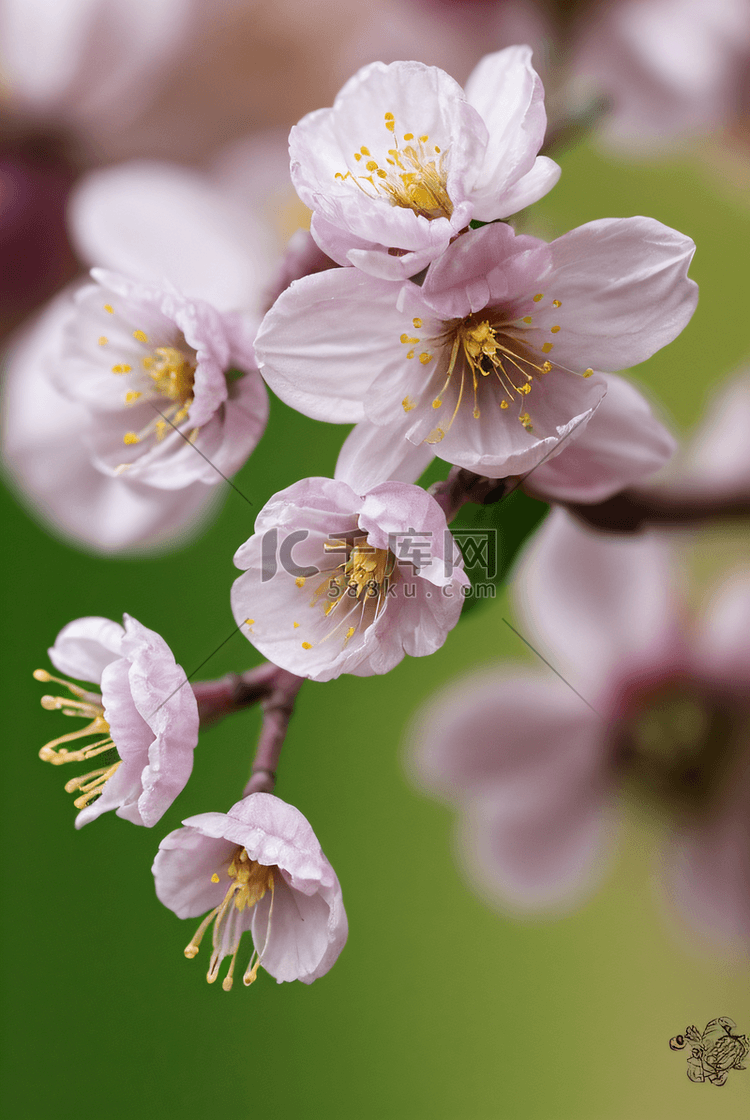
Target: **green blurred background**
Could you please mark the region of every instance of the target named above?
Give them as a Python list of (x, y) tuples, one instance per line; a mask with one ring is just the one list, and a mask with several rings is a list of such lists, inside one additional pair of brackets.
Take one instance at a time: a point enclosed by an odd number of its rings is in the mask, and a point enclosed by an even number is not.
[[(245, 785), (259, 724), (256, 712), (243, 713), (202, 734), (190, 785), (154, 831), (134, 827), (110, 814), (77, 833), (63, 773), (38, 761), (38, 747), (65, 729), (38, 705), (43, 688), (31, 676), (64, 623), (85, 614), (132, 615), (163, 635), (189, 673), (232, 633), (229, 604), (233, 551), (252, 531), (254, 511), (228, 487), (222, 513), (200, 540), (161, 558), (115, 561), (80, 554), (52, 539), (4, 495), (5, 689), (4, 914), (4, 1108), (13, 1119), (113, 1117), (410, 1117), (459, 1120), (672, 1120), (719, 1116), (739, 1120), (750, 1115), (750, 1071), (732, 1073), (723, 1089), (687, 1081), (685, 1055), (669, 1051), (669, 1036), (724, 1014), (750, 1032), (750, 993), (746, 968), (708, 959), (668, 936), (652, 886), (656, 830), (633, 823), (607, 886), (584, 908), (562, 920), (521, 923), (491, 911), (464, 887), (451, 858), (452, 814), (410, 789), (402, 773), (403, 735), (411, 714), (435, 689), (455, 675), (504, 657), (533, 657), (500, 620), (510, 609), (505, 596), (472, 612), (433, 658), (405, 661), (388, 677), (305, 685), (284, 751), (277, 792), (307, 814), (342, 882), (350, 924), (349, 944), (331, 974), (311, 985), (278, 985), (262, 971), (252, 989), (208, 987), (202, 957), (191, 963), (182, 954), (196, 922), (181, 922), (155, 900), (150, 865), (159, 840), (189, 814), (229, 808)], [(593, 218), (646, 213), (694, 237), (699, 249), (691, 273), (703, 288), (698, 312), (680, 339), (636, 372), (683, 434), (697, 422), (713, 384), (750, 359), (748, 331), (750, 208), (722, 189), (721, 176), (689, 156), (659, 166), (624, 164), (584, 147), (564, 155), (562, 183), (534, 211), (533, 231), (551, 237)], [(331, 474), (343, 431), (298, 417), (274, 400), (269, 431), (236, 482), (258, 510), (272, 493), (305, 475)], [(258, 654), (236, 634), (197, 676), (208, 678), (258, 662)]]

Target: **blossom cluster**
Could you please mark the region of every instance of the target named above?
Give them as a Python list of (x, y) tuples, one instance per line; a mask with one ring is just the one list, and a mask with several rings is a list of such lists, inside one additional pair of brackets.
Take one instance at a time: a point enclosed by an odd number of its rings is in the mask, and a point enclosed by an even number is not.
[[(306, 817), (274, 795), (276, 770), (297, 692), (305, 681), (390, 673), (406, 656), (425, 657), (444, 645), (472, 591), (466, 560), (448, 525), (466, 502), (497, 500), (514, 491), (594, 516), (662, 468), (676, 449), (674, 438), (624, 371), (643, 362), (682, 333), (697, 306), (697, 285), (687, 276), (695, 247), (690, 238), (650, 217), (597, 218), (548, 242), (527, 232), (537, 202), (557, 185), (562, 170), (544, 149), (548, 130), (543, 88), (528, 45), (486, 54), (462, 88), (446, 71), (416, 61), (370, 62), (345, 83), (332, 105), (306, 114), (289, 134), (290, 180), (312, 219), (284, 254), (261, 217), (269, 198), (280, 200), (288, 184), (276, 150), (254, 159), (240, 198), (230, 179), (151, 160), (94, 171), (77, 186), (68, 209), (72, 236), (92, 272), (60, 293), (13, 343), (4, 398), (5, 461), (23, 498), (49, 526), (80, 546), (105, 554), (169, 547), (207, 524), (218, 498), (264, 437), (270, 394), (314, 421), (354, 426), (343, 441), (333, 477), (302, 477), (271, 496), (257, 515), (252, 536), (235, 546), (231, 608), (237, 629), (268, 661), (229, 682), (191, 682), (162, 637), (133, 619), (81, 618), (65, 626), (48, 653), (64, 696), (44, 696), (42, 706), (89, 722), (45, 744), (40, 757), (56, 765), (102, 757), (103, 765), (68, 781), (82, 827), (108, 809), (135, 824), (153, 827), (185, 788), (201, 728), (246, 705), (260, 704), (264, 721), (250, 781), (232, 809), (191, 816), (161, 841), (153, 867), (157, 898), (182, 918), (203, 918), (184, 953), (192, 959), (213, 927), (207, 978), (231, 989), (242, 936), (249, 931), (254, 947), (242, 979), (252, 984), (261, 966), (277, 980), (312, 982), (332, 968), (348, 936), (341, 886)], [(746, 827), (747, 757), (734, 729), (746, 718), (745, 688), (727, 687), (725, 665), (747, 654), (735, 620), (748, 612), (747, 580), (718, 604), (693, 645), (678, 627), (662, 542), (596, 540), (561, 507), (549, 518), (520, 577), (553, 657), (574, 656), (567, 681), (551, 686), (527, 672), (462, 683), (420, 722), (412, 752), (421, 783), (460, 807), (467, 865), (483, 888), (513, 906), (557, 905), (583, 893), (611, 836), (611, 790), (628, 774), (677, 807), (684, 836), (670, 858), (671, 895), (690, 909), (697, 893), (733, 937), (750, 938), (747, 902), (740, 885), (750, 854)], [(438, 457), (448, 477), (428, 489), (418, 481)]]

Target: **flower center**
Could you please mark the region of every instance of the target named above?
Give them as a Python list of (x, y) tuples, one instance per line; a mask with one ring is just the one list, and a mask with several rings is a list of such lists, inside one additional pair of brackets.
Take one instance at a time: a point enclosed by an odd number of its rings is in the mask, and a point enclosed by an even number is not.
[[(140, 388), (132, 388), (125, 393), (125, 403), (130, 406), (141, 400), (153, 401), (158, 398), (170, 402), (160, 407), (152, 405), (157, 413), (139, 432), (127, 431), (122, 440), (127, 445), (137, 444), (153, 434), (160, 443), (169, 428), (176, 428), (186, 419), (193, 401), (194, 378), (196, 367), (196, 361), (175, 346), (161, 346), (154, 348), (141, 358)], [(149, 341), (143, 331), (134, 331), (134, 337), (145, 344)], [(113, 366), (113, 373), (123, 373), (131, 371), (129, 366)], [(197, 435), (198, 429), (194, 429), (188, 438), (192, 441)]]
[[(344, 647), (359, 632), (363, 632), (376, 622), (385, 608), (388, 596), (396, 578), (396, 558), (390, 550), (376, 548), (366, 543), (354, 544), (354, 540), (367, 536), (360, 529), (332, 540), (324, 545), (325, 553), (342, 555), (341, 564), (322, 570), (323, 578), (318, 584), (309, 603), (310, 608), (323, 607), (324, 616), (330, 619), (330, 627), (318, 644), (334, 639), (341, 640)], [(307, 581), (305, 577), (297, 577), (296, 586), (302, 590)], [(315, 643), (303, 639), (302, 648), (306, 650), (312, 649)], [(300, 622), (294, 622), (295, 629), (300, 626)]]
[[(132, 338), (142, 348), (126, 355), (129, 360), (120, 360), (111, 366), (111, 373), (127, 378), (124, 402), (127, 407), (133, 407), (150, 402), (153, 412), (139, 431), (131, 430), (124, 433), (123, 442), (129, 446), (139, 444), (153, 435), (158, 443), (164, 438), (170, 428), (176, 428), (187, 418), (194, 395), (194, 379), (197, 363), (195, 352), (185, 344), (185, 349), (172, 345), (152, 346), (148, 336), (142, 329), (132, 330)], [(103, 334), (98, 340), (99, 347), (108, 347), (111, 341)], [(113, 304), (104, 304), (104, 310), (110, 315), (115, 316)], [(192, 442), (199, 432), (196, 427), (187, 438)], [(119, 472), (127, 471), (129, 463), (119, 466)]]
[(344, 173), (336, 172), (335, 178), (342, 181), (349, 179), (369, 198), (385, 197), (394, 206), (409, 209), (430, 221), (440, 217), (450, 218), (453, 212), (453, 205), (447, 192), (446, 173), (444, 169), (444, 153), (439, 146), (429, 143), (429, 135), (414, 136), (410, 131), (403, 134), (403, 147), (399, 145), (394, 114), (389, 112), (384, 115), (385, 128), (392, 134), (394, 146), (387, 149), (381, 166), (366, 146), (362, 146), (354, 155), (354, 160), (367, 174), (348, 170)]
[[(52, 681), (61, 685), (71, 693), (73, 698), (46, 695), (41, 698), (42, 707), (48, 710), (59, 710), (63, 715), (89, 719), (89, 723), (84, 727), (46, 743), (39, 752), (40, 758), (55, 765), (88, 760), (115, 748), (99, 697), (66, 680), (52, 676), (44, 669), (36, 669), (33, 675), (36, 680), (46, 683)], [(64, 787), (67, 793), (79, 792), (74, 804), (77, 809), (83, 809), (95, 798), (101, 794), (106, 783), (114, 774), (121, 764), (117, 761), (68, 781)], [(103, 736), (101, 739), (72, 751), (60, 745), (85, 738)]]
[[(274, 872), (277, 868), (260, 864), (249, 857), (245, 848), (238, 846), (233, 853), (226, 872), (230, 881), (222, 902), (205, 917), (184, 952), (186, 957), (192, 959), (198, 954), (201, 941), (208, 927), (213, 923), (213, 948), (206, 979), (211, 984), (217, 979), (221, 961), (227, 953), (222, 951), (225, 940), (230, 942), (229, 951), (232, 957), (229, 969), (222, 983), (223, 990), (228, 991), (232, 987), (236, 958), (243, 929), (237, 919), (237, 914), (253, 907), (270, 891), (271, 901), (263, 949), (259, 955), (255, 947), (242, 982), (247, 986), (254, 982), (269, 940), (274, 898)], [(221, 882), (221, 875), (216, 872), (210, 877), (213, 883)]]
[(649, 690), (637, 697), (617, 728), (618, 757), (627, 775), (659, 803), (697, 809), (706, 804), (724, 779), (737, 744), (739, 723), (736, 712), (731, 711), (722, 699), (699, 691), (691, 682), (672, 681)]
[[(534, 380), (550, 372), (554, 367), (549, 359), (536, 354), (525, 333), (532, 320), (531, 314), (514, 321), (507, 321), (500, 312), (487, 309), (479, 313), (443, 323), (438, 337), (422, 342), (418, 334), (401, 333), (401, 344), (407, 346), (406, 359), (413, 360), (417, 355), (421, 365), (430, 366), (437, 354), (435, 374), (437, 392), (432, 401), (432, 408), (438, 410), (448, 398), (453, 411), (446, 424), (434, 428), (423, 442), (430, 444), (439, 443), (450, 429), (461, 407), (471, 406), (473, 419), (479, 420), (481, 414), (479, 396), (506, 411), (515, 400), (519, 402), (518, 420), (529, 433), (533, 431), (531, 416), (523, 406), (524, 399), (532, 390)], [(408, 396), (401, 403), (407, 413), (418, 405)], [(555, 344), (546, 341), (541, 347), (542, 355), (549, 354)], [(411, 323), (416, 332), (424, 326), (422, 318), (414, 318)], [(582, 376), (589, 377), (594, 371), (588, 368)], [(555, 334), (562, 328), (556, 325), (550, 331)], [(553, 306), (560, 307), (560, 301), (555, 300)], [(540, 293), (535, 302), (545, 297)]]

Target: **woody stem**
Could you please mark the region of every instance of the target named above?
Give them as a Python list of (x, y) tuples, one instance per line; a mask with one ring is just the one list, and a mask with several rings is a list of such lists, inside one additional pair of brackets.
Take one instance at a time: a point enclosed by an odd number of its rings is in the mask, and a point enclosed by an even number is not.
[(266, 662), (242, 674), (231, 673), (215, 681), (198, 682), (192, 686), (198, 705), (201, 727), (205, 728), (229, 715), (256, 704), (260, 705), (263, 715), (262, 727), (249, 781), (242, 796), (255, 792), (272, 792), (275, 785), (277, 765), (297, 695), (304, 679), (280, 668), (271, 662)]

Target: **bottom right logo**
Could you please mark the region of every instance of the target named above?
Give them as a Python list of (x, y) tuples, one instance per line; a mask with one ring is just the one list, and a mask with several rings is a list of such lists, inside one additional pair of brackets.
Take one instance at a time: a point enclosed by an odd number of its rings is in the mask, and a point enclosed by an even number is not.
[(679, 1034), (670, 1039), (669, 1045), (672, 1050), (681, 1050), (691, 1046), (690, 1055), (687, 1060), (687, 1077), (695, 1082), (709, 1082), (717, 1086), (725, 1084), (730, 1070), (742, 1070), (746, 1068), (745, 1061), (750, 1051), (750, 1044), (746, 1035), (737, 1033), (735, 1022), (730, 1018), (723, 1016), (709, 1022), (702, 1033), (693, 1025), (687, 1027), (683, 1036)]

